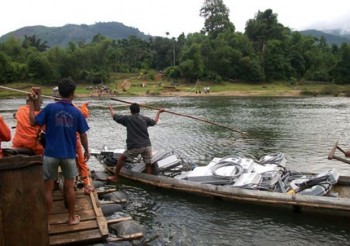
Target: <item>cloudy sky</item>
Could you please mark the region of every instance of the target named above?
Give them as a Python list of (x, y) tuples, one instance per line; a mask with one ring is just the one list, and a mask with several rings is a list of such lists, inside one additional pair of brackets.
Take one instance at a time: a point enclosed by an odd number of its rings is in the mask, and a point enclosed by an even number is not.
[[(0, 36), (25, 26), (42, 25), (52, 27), (62, 26), (66, 24), (93, 24), (97, 22), (120, 22), (128, 26), (134, 27), (147, 34), (158, 36), (164, 36), (167, 31), (172, 37), (176, 37), (183, 32), (186, 34), (200, 31), (204, 24), (204, 19), (198, 15), (205, 0), (80, 0), (3, 0), (1, 4), (0, 25)], [(230, 9), (230, 18), (237, 30), (243, 32), (247, 20), (253, 18), (259, 10), (264, 11), (269, 8), (278, 14), (278, 19), (280, 23), (294, 30), (301, 30), (312, 28), (321, 30), (338, 28), (350, 31), (350, 5), (342, 0), (334, 0), (330, 1), (322, 0), (224, 0), (225, 5)]]

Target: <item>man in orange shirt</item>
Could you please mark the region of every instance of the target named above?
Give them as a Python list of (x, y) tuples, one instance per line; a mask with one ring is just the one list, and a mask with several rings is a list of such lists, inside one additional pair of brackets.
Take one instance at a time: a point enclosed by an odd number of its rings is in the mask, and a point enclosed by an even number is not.
[(7, 142), (11, 140), (11, 133), (10, 129), (3, 119), (3, 118), (0, 114), (0, 158), (2, 158), (1, 142)]
[[(26, 105), (19, 107), (15, 115), (17, 122), (15, 134), (12, 141), (12, 148), (24, 148), (32, 150), (35, 155), (43, 155), (44, 149), (42, 145), (39, 141), (41, 130), (40, 126), (36, 126), (34, 127), (30, 125), (28, 116), (29, 114), (29, 105)], [(40, 112), (36, 110), (35, 115)]]
[[(90, 192), (94, 191), (94, 189), (89, 183), (88, 175), (89, 175), (88, 171), (89, 171), (86, 161), (84, 159), (83, 150), (79, 136), (78, 132), (77, 135), (77, 164), (80, 178), (84, 183), (84, 193), (88, 195)], [(89, 114), (88, 105), (87, 101), (86, 103), (83, 103), (80, 107), (76, 106), (81, 112), (85, 118), (88, 118)]]

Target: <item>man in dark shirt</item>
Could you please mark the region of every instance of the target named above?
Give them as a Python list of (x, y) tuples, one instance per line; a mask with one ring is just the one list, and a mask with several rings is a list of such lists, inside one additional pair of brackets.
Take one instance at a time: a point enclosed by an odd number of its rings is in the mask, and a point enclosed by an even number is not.
[(160, 113), (164, 112), (164, 109), (160, 109), (155, 116), (154, 120), (147, 117), (139, 114), (140, 108), (138, 104), (134, 103), (130, 105), (130, 109), (131, 115), (119, 115), (115, 113), (111, 105), (109, 106), (109, 110), (113, 120), (122, 125), (126, 127), (127, 131), (127, 137), (126, 141), (127, 145), (127, 149), (119, 158), (115, 170), (115, 174), (107, 178), (110, 182), (117, 182), (119, 175), (121, 169), (124, 161), (128, 157), (137, 157), (140, 153), (146, 166), (146, 171), (148, 174), (152, 174), (152, 165), (151, 161), (152, 157), (152, 149), (148, 131), (148, 127), (156, 125), (159, 119)]

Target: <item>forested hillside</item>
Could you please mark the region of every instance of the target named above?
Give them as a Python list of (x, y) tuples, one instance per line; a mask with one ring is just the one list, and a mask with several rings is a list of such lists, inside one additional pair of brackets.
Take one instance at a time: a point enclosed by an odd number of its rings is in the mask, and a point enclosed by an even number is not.
[(0, 42), (4, 42), (11, 37), (15, 37), (19, 39), (23, 39), (27, 36), (36, 36), (36, 38), (47, 41), (47, 47), (53, 47), (57, 46), (62, 47), (67, 47), (69, 42), (78, 43), (90, 43), (95, 35), (101, 34), (102, 35), (112, 39), (125, 39), (130, 36), (134, 36), (143, 39), (147, 39), (149, 35), (146, 35), (135, 28), (125, 26), (121, 23), (113, 22), (109, 22), (105, 23), (97, 23), (93, 25), (73, 25), (71, 24), (60, 27), (33, 26), (25, 27), (9, 33), (5, 35), (0, 38)]
[(344, 43), (349, 43), (350, 45), (350, 38), (346, 36), (342, 36), (338, 33), (339, 34), (333, 33), (335, 34), (329, 33), (328, 33), (312, 29), (308, 29), (310, 30), (306, 30), (299, 32), (302, 33), (304, 35), (309, 35), (317, 38), (321, 38), (323, 36), (327, 41), (330, 44), (340, 45)]
[(306, 36), (285, 26), (277, 20), (278, 14), (269, 9), (258, 13), (251, 19), (247, 21), (244, 33), (236, 32), (234, 24), (229, 20), (229, 10), (224, 4), (222, 0), (206, 0), (200, 11), (200, 16), (205, 19), (203, 28), (195, 33), (183, 34), (176, 38), (151, 37), (147, 38), (132, 35), (121, 39), (112, 38), (102, 33), (94, 36), (91, 41), (75, 43), (70, 41), (66, 47), (51, 47), (47, 41), (35, 35), (25, 35), (24, 39), (10, 38), (0, 44), (0, 83), (8, 83), (16, 81), (33, 81), (48, 84), (52, 84), (62, 77), (71, 77), (75, 80), (100, 83), (110, 81), (112, 73), (125, 72), (134, 72), (148, 74), (150, 78), (158, 71), (162, 71), (170, 79), (180, 79), (192, 83), (200, 79), (218, 83), (222, 81), (242, 81), (250, 83), (255, 83), (277, 81), (288, 81), (292, 83), (299, 81), (318, 81), (342, 84), (350, 84), (350, 46), (347, 42), (340, 45), (330, 44), (324, 36), (317, 38), (310, 35)]

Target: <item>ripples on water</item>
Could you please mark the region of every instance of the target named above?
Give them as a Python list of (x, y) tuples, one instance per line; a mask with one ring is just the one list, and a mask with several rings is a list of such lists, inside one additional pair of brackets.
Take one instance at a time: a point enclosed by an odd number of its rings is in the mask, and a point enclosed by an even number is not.
[[(339, 145), (345, 149), (350, 149), (348, 132), (350, 127), (349, 110), (349, 98), (235, 98), (228, 97), (174, 98), (126, 98), (125, 100), (166, 108), (167, 110), (198, 117), (247, 132), (249, 136), (243, 137), (239, 134), (213, 125), (166, 113), (161, 114), (158, 126), (148, 128), (154, 149), (176, 149), (188, 155), (192, 160), (201, 165), (207, 164), (213, 157), (221, 157), (233, 154), (249, 154), (259, 158), (268, 153), (281, 152), (286, 154), (288, 168), (302, 171), (319, 172), (335, 167), (342, 175), (350, 175), (350, 166), (337, 161), (327, 161), (327, 155), (335, 141), (339, 140)], [(237, 204), (145, 187), (138, 184), (125, 182), (118, 187), (129, 194), (131, 202), (127, 208), (132, 217), (146, 227), (146, 240), (152, 245), (325, 245), (336, 244), (349, 245), (349, 222), (338, 218), (324, 218), (320, 216), (297, 214), (288, 211), (265, 207)], [(117, 112), (129, 114), (128, 106), (108, 100), (89, 99), (90, 104), (89, 133), (89, 148), (100, 149), (104, 146), (112, 148), (124, 148), (126, 133), (124, 128), (112, 121), (107, 108), (109, 103), (114, 105)], [(0, 112), (11, 127), (15, 125), (12, 115), (25, 99), (12, 99), (10, 100), (0, 100)], [(156, 111), (142, 109), (143, 114), (153, 118)], [(99, 164), (92, 158), (89, 164), (92, 169), (100, 168)], [(4, 144), (5, 147), (10, 146), (9, 142)]]

